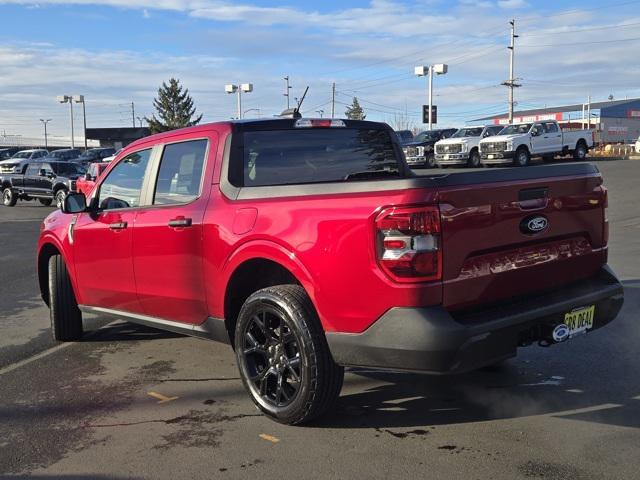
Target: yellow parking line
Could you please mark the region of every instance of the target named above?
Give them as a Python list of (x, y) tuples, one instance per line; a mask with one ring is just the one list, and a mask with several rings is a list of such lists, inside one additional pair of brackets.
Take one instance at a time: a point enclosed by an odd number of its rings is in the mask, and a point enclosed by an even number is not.
[(280, 440), (276, 437), (263, 433), (262, 433), (258, 436), (263, 439), (274, 443), (278, 443)]
[(176, 397), (168, 397), (156, 392), (151, 391), (147, 393), (149, 394), (148, 395), (159, 400), (157, 403), (159, 404), (164, 403), (166, 403), (179, 398), (180, 397), (174, 396)]

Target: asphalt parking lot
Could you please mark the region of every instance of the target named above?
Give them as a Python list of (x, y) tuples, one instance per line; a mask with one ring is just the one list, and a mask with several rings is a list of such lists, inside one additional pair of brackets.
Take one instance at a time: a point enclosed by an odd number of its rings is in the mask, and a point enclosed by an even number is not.
[(87, 321), (89, 332), (79, 344), (55, 344), (48, 333), (48, 311), (39, 298), (34, 259), (39, 223), (52, 209), (24, 201), (14, 208), (0, 207), (0, 473), (10, 478), (248, 478), (287, 478), (598, 479), (638, 478), (640, 466), (640, 236), (640, 161), (597, 162), (609, 191), (610, 247), (609, 262), (625, 284), (625, 305), (618, 319), (604, 329), (551, 348), (531, 347), (520, 350), (519, 356), (498, 367), (449, 378), (350, 369), (336, 411), (307, 427), (289, 427), (277, 424), (259, 414), (242, 388), (230, 347), (134, 325), (95, 318)]

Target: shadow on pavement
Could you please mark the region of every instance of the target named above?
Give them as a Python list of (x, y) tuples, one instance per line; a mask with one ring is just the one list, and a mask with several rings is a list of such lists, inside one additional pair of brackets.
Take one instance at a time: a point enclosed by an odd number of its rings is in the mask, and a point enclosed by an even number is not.
[(168, 331), (156, 329), (141, 325), (125, 322), (125, 321), (103, 326), (105, 327), (89, 332), (82, 338), (81, 342), (110, 342), (154, 340), (167, 339), (184, 337), (184, 335)]

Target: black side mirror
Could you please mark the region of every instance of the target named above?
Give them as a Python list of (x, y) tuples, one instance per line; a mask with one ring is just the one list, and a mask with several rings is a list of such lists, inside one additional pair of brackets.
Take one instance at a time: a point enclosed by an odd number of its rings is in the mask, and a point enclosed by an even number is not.
[(72, 192), (67, 194), (61, 207), (61, 212), (68, 214), (73, 214), (85, 212), (87, 210), (86, 199), (83, 193)]
[(87, 181), (92, 181), (93, 179), (92, 175), (90, 173), (86, 173), (84, 176), (84, 179)]
[(39, 176), (47, 176), (47, 173), (45, 169), (40, 169), (39, 172)]

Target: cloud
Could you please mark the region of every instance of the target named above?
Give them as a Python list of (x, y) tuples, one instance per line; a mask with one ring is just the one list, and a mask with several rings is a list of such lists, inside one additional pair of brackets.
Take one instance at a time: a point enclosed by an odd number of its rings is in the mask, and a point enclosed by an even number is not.
[(524, 0), (499, 0), (497, 3), (499, 7), (507, 9), (520, 9), (529, 7), (529, 4)]

